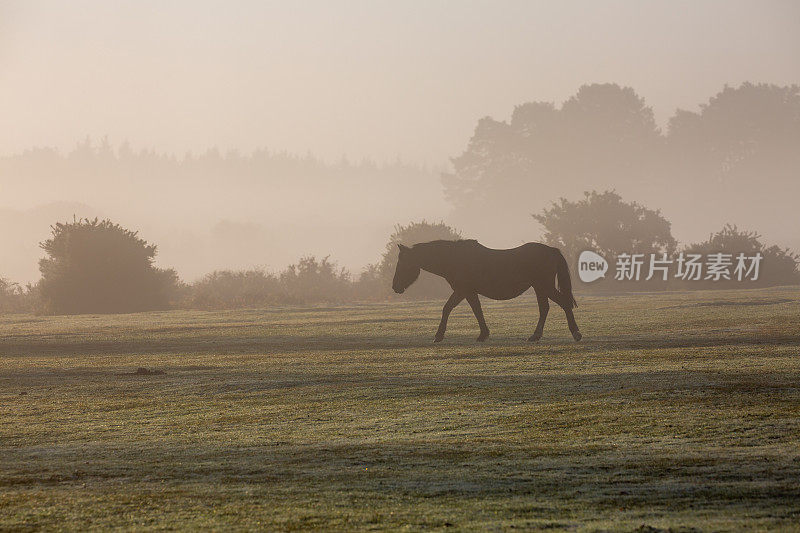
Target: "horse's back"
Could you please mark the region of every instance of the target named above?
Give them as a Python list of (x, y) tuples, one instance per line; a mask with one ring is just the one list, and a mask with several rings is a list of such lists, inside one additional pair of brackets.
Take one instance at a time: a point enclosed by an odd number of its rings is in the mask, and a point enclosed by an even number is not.
[(450, 259), (452, 263), (452, 276), (447, 279), (453, 287), (463, 287), (493, 299), (509, 299), (519, 295), (536, 283), (542, 270), (552, 272), (552, 262), (554, 248), (540, 243), (527, 243), (514, 248), (504, 249), (492, 249), (484, 246), (476, 241), (471, 241), (453, 251), (453, 255)]
[(547, 261), (557, 256), (559, 249), (537, 242), (529, 242), (516, 247), (507, 249), (496, 249), (488, 248), (478, 243), (478, 246), (483, 249), (475, 255), (505, 262), (527, 264), (532, 261), (538, 264), (542, 261)]

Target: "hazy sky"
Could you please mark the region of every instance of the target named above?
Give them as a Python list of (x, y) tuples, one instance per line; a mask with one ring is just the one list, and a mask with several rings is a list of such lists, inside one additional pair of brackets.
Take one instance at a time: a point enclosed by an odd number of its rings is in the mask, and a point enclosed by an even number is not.
[(436, 165), (461, 152), (481, 115), (507, 119), (516, 104), (532, 100), (564, 101), (583, 83), (612, 81), (631, 86), (653, 106), (661, 125), (677, 106), (692, 109), (724, 86), (748, 80), (787, 84), (800, 82), (800, 2), (734, 1), (649, 2), (413, 1), (285, 2), (122, 1), (0, 2), (0, 155), (43, 144), (67, 149), (87, 135), (172, 151), (201, 150), (213, 145), (247, 151), (259, 146), (301, 153), (309, 151), (329, 159), (370, 157), (379, 161), (397, 158)]

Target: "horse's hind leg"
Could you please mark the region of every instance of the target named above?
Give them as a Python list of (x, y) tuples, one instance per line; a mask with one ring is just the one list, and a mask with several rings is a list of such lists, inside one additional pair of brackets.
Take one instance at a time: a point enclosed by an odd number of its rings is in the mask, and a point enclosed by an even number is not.
[(543, 329), (548, 313), (550, 307), (548, 297), (543, 291), (537, 290), (535, 288), (539, 309), (539, 318), (535, 332), (528, 340), (531, 342), (540, 340), (543, 334)]
[(454, 291), (443, 307), (442, 316), (439, 327), (434, 339), (434, 342), (439, 342), (443, 339), (446, 329), (449, 316), (452, 310), (464, 299), (463, 295), (455, 291)]
[(484, 341), (489, 335), (489, 330), (484, 318), (479, 298), (476, 292), (466, 296), (466, 298), (471, 307), (480, 327), (481, 332), (476, 340), (481, 342)]
[(556, 290), (551, 296), (551, 297), (565, 312), (570, 331), (576, 341), (580, 341), (582, 337), (572, 311), (572, 302), (569, 297)]

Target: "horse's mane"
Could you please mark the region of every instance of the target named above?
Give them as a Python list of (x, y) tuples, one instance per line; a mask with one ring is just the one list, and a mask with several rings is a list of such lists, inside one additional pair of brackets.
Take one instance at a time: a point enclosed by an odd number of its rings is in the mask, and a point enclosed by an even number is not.
[(412, 248), (416, 249), (434, 247), (439, 248), (448, 247), (472, 247), (478, 245), (478, 241), (474, 239), (465, 239), (463, 240), (436, 240), (428, 242), (415, 244)]

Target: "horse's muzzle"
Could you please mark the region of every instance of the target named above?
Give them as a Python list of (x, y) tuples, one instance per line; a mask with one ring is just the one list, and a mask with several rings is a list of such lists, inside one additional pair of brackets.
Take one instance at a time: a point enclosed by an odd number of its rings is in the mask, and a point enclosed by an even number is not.
[(401, 294), (403, 293), (405, 289), (401, 289), (395, 288), (394, 290), (397, 294)]

